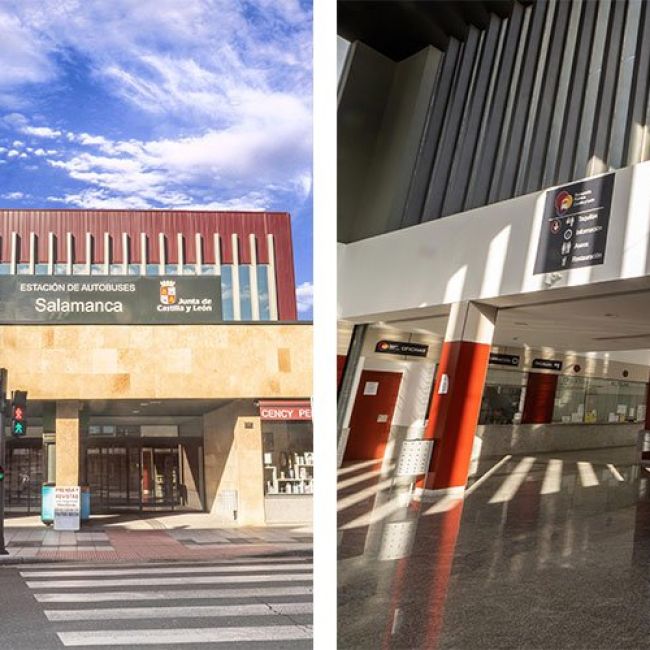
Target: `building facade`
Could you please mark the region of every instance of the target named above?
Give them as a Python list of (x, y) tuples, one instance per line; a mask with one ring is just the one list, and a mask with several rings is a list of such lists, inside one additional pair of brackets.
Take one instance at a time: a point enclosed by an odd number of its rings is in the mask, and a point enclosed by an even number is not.
[(633, 444), (640, 428), (646, 427), (650, 337), (647, 326), (650, 279), (650, 201), (646, 189), (650, 180), (650, 7), (644, 2), (581, 2), (363, 3), (339, 1), (339, 460), (395, 459), (405, 439), (433, 439), (433, 457), (420, 488), (430, 493), (462, 493), (482, 461), (512, 454)]
[(313, 452), (311, 426), (311, 324), (297, 320), (290, 219), (287, 213), (185, 212), (164, 211), (4, 210), (0, 212), (0, 347), (10, 389), (28, 391), (27, 436), (7, 440), (6, 506), (9, 512), (40, 512), (42, 483), (83, 487), (90, 492), (91, 512), (166, 510), (209, 511), (227, 525), (310, 520), (313, 482)]

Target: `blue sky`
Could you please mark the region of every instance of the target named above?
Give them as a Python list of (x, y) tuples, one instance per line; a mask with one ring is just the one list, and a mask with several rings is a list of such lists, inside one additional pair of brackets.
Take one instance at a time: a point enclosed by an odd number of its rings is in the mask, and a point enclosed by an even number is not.
[(298, 0), (4, 0), (0, 6), (0, 207), (166, 208), (172, 209), (261, 209), (290, 211), (292, 217), (300, 318), (312, 318), (312, 17), (311, 2)]

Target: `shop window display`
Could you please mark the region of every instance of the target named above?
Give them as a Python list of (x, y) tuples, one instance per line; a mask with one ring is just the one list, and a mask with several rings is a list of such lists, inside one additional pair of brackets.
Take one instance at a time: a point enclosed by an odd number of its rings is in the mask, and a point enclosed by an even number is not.
[(518, 423), (521, 418), (521, 400), (525, 373), (496, 369), (488, 369), (484, 392), (483, 393), (479, 424), (511, 424)]
[(313, 467), (314, 463), (312, 426), (311, 422), (288, 421), (286, 422), (262, 422), (263, 446), (264, 483), (264, 495), (280, 495), (313, 494)]

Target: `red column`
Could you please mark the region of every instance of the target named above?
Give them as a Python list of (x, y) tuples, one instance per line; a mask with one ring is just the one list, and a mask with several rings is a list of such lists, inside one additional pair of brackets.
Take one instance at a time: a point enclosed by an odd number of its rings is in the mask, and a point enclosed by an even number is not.
[(489, 358), (496, 315), (496, 308), (474, 303), (458, 303), (452, 307), (443, 344), (425, 438), (435, 439), (433, 458), (425, 486), (426, 491), (438, 491), (442, 493), (461, 492), (466, 484)]

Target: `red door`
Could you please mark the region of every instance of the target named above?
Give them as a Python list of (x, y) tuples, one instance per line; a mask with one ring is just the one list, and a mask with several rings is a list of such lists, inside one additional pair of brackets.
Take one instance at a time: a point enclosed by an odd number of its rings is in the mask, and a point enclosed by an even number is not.
[(402, 373), (378, 371), (363, 371), (359, 385), (350, 422), (350, 430), (344, 458), (345, 461), (383, 459), (402, 377)]

